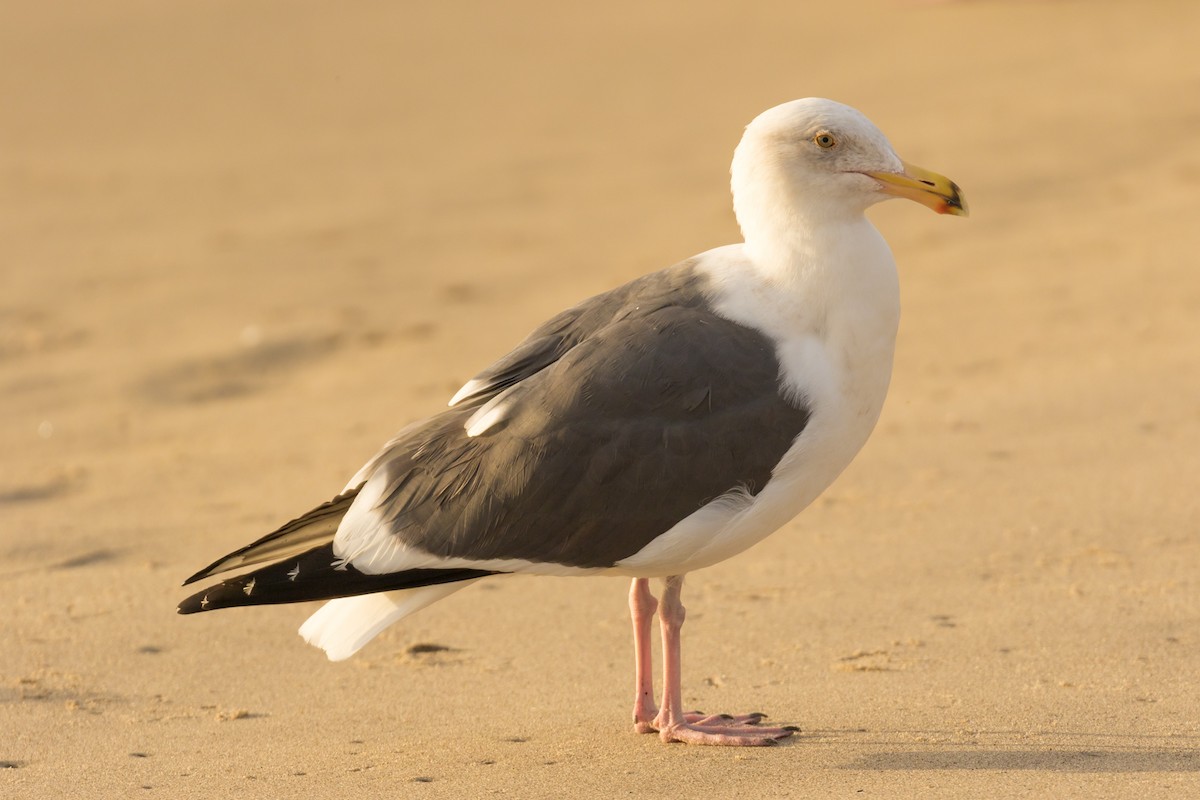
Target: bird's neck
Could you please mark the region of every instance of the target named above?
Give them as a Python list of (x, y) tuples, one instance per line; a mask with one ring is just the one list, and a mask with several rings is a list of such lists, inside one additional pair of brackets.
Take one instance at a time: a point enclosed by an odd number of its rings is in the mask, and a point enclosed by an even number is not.
[(839, 217), (829, 216), (813, 217), (794, 212), (743, 227), (745, 239), (744, 250), (755, 271), (766, 281), (786, 289), (807, 288), (805, 294), (815, 292), (828, 298), (835, 285), (845, 285), (850, 290), (863, 279), (876, 279), (878, 273), (894, 272), (894, 264), (886, 245), (872, 224), (861, 214)]
[(899, 289), (894, 260), (881, 235), (867, 219), (857, 199), (839, 194), (835, 186), (798, 185), (789, 175), (785, 167), (744, 141), (736, 151), (731, 176), (735, 214), (744, 235), (742, 277), (733, 282), (759, 297), (758, 305), (775, 307), (774, 319), (794, 334), (838, 335), (840, 329), (848, 335), (894, 340), (899, 313)]
[(817, 190), (802, 192), (780, 171), (761, 158), (735, 159), (732, 182), (735, 215), (743, 234), (747, 254), (764, 277), (779, 281), (801, 280), (807, 282), (821, 282), (823, 271), (836, 268), (854, 248), (864, 242), (876, 240), (878, 236), (860, 208), (840, 198)]
[(895, 262), (884, 239), (862, 213), (839, 216), (827, 214), (817, 219), (791, 209), (781, 213), (778, 206), (773, 214), (739, 215), (745, 236), (738, 276), (729, 282), (730, 297), (754, 298), (753, 302), (731, 304), (749, 309), (769, 309), (764, 318), (756, 321), (748, 311), (744, 323), (769, 330), (776, 340), (814, 336), (827, 342), (842, 339), (876, 343), (890, 355), (899, 321), (899, 288)]

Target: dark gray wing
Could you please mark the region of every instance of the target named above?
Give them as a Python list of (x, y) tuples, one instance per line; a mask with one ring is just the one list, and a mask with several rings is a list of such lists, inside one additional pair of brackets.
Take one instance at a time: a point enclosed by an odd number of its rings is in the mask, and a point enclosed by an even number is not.
[[(376, 508), (393, 534), (408, 544), (439, 556), (478, 559), (522, 559), (584, 567), (606, 567), (633, 554), (706, 503), (739, 486), (754, 495), (765, 486), (779, 461), (809, 420), (808, 410), (786, 401), (779, 391), (779, 368), (773, 344), (765, 335), (715, 315), (707, 303), (699, 277), (687, 262), (589, 300), (544, 326), (508, 357), (480, 375), (481, 389), (466, 402), (408, 430), (380, 454), (373, 479), (387, 482)], [(463, 428), (488, 397), (501, 419), (479, 436), (469, 437)]]
[(571, 349), (606, 326), (639, 312), (646, 303), (670, 303), (672, 298), (679, 300), (688, 295), (687, 303), (699, 299), (691, 296), (696, 280), (691, 260), (672, 268), (641, 277), (622, 286), (588, 299), (548, 320), (536, 329), (509, 353), (472, 378), (451, 401), (451, 406), (491, 397), (535, 374), (561, 358)]

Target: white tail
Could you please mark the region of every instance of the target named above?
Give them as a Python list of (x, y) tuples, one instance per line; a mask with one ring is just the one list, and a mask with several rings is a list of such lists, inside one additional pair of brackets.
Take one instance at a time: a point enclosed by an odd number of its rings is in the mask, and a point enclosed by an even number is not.
[(300, 627), (299, 632), (305, 641), (324, 650), (331, 661), (348, 659), (387, 627), (405, 617), (469, 585), (472, 580), (427, 586), (419, 588), (362, 595), (332, 600), (326, 603)]

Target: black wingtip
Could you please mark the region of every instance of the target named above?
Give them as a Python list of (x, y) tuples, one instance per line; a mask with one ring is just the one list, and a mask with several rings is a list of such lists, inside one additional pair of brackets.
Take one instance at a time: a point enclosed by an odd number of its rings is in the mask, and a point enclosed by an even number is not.
[(200, 611), (201, 609), (186, 601), (181, 603), (177, 608), (177, 614), (184, 615), (196, 613)]
[(242, 605), (270, 603), (271, 599), (263, 600), (251, 597), (247, 587), (253, 590), (255, 583), (253, 574), (248, 574), (213, 585), (184, 599), (177, 608), (179, 614), (184, 615)]
[(348, 596), (468, 580), (495, 574), (495, 571), (460, 568), (424, 568), (376, 575), (363, 573), (334, 556), (331, 543), (309, 551), (296, 558), (276, 563), (214, 584), (182, 601), (178, 607), (178, 614), (190, 614), (238, 606), (292, 603), (313, 600), (325, 600)]
[(208, 576), (213, 568), (218, 562), (214, 562), (214, 563), (187, 578), (180, 586), (187, 586), (196, 582), (203, 578)]
[(180, 603), (177, 608), (177, 614), (184, 615), (197, 613), (207, 610), (206, 606), (208, 605), (206, 596), (208, 592), (203, 592), (187, 598)]
[(186, 586), (219, 573), (287, 557), (291, 554), (305, 552), (310, 546), (331, 541), (341, 519), (353, 503), (361, 488), (360, 484), (290, 521), (265, 536), (214, 561), (185, 580), (182, 585)]
[(251, 545), (233, 553), (223, 556), (199, 571), (189, 577), (183, 582), (182, 586), (186, 586), (213, 575), (234, 568), (231, 566), (224, 566), (236, 556), (253, 545)]

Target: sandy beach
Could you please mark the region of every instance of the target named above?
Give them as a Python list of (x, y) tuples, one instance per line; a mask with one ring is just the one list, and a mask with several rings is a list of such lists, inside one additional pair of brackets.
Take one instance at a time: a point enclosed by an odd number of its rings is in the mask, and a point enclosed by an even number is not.
[[(602, 798), (627, 797), (1131, 798), (1200, 796), (1200, 115), (1200, 4), (1092, 2), (667, 3), (343, 4), (259, 0), (181, 4), (115, 0), (99, 3), (9, 5), (0, 39), (0, 647), (0, 797)], [(941, 218), (909, 202), (871, 210), (900, 267), (904, 312), (891, 391), (878, 428), (859, 457), (817, 504), (758, 547), (688, 578), (684, 701), (710, 712), (762, 711), (802, 731), (774, 749), (669, 746), (631, 732), (632, 660), (624, 579), (510, 578), (480, 583), (393, 627), (352, 660), (333, 664), (295, 634), (315, 603), (177, 616), (186, 575), (330, 497), (404, 423), (438, 411), (459, 386), (549, 316), (582, 298), (740, 237), (729, 206), (728, 160), (745, 124), (767, 106), (813, 94), (855, 105), (883, 128), (903, 158), (954, 178), (971, 202), (970, 219)]]

